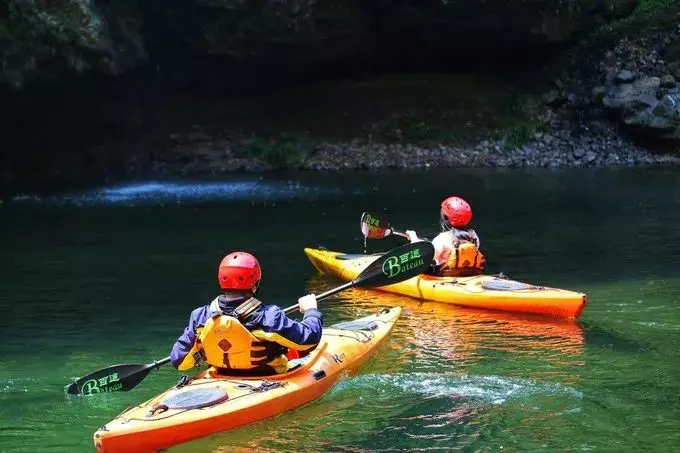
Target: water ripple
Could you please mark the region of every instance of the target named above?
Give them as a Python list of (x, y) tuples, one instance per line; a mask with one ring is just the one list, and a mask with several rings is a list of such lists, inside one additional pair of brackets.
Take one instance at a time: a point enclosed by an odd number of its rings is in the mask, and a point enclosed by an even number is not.
[(573, 388), (557, 383), (540, 382), (528, 379), (497, 376), (452, 375), (421, 373), (412, 373), (400, 375), (385, 375), (365, 374), (350, 380), (340, 382), (331, 392), (343, 392), (352, 386), (353, 391), (363, 388), (370, 388), (374, 394), (389, 393), (394, 393), (395, 389), (401, 393), (410, 392), (426, 397), (475, 398), (498, 405), (507, 401), (505, 400), (547, 395), (565, 395), (581, 399), (584, 394)]

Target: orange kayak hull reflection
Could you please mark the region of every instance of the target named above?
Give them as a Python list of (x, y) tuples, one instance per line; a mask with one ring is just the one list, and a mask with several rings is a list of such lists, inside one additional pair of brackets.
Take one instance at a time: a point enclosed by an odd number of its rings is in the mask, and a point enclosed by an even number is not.
[[(530, 313), (563, 318), (579, 318), (587, 302), (587, 297), (584, 293), (562, 289), (534, 285), (489, 275), (484, 275), (469, 277), (440, 277), (425, 275), (420, 275), (395, 284), (377, 288), (382, 291), (404, 295), (420, 299), (448, 303), (468, 307), (522, 313)], [(349, 281), (357, 277), (379, 255), (353, 255), (321, 249), (305, 248), (305, 253), (318, 272)]]
[(381, 310), (377, 314), (324, 328), (321, 342), (317, 348), (299, 362), (299, 366), (284, 374), (264, 377), (237, 377), (220, 375), (212, 368), (198, 374), (180, 388), (174, 387), (139, 405), (128, 409), (94, 433), (93, 441), (98, 453), (135, 453), (160, 451), (198, 438), (244, 426), (297, 408), (321, 397), (346, 373), (355, 373), (371, 356), (388, 336), (401, 313), (400, 306)]

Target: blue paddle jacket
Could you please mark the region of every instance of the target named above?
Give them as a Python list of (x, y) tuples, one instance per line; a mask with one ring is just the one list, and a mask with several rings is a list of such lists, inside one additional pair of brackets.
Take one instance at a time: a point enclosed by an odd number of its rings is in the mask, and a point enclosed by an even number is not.
[[(287, 346), (292, 342), (295, 349), (302, 350), (311, 349), (319, 343), (322, 334), (323, 316), (318, 309), (309, 309), (305, 311), (301, 322), (289, 318), (280, 307), (273, 305), (267, 305), (263, 304), (241, 321), (244, 327), (250, 331), (259, 330), (269, 333), (268, 337), (272, 339), (272, 343), (279, 343), (285, 352)], [(213, 312), (209, 304), (192, 310), (188, 324), (181, 336), (177, 340), (171, 350), (171, 362), (176, 369), (182, 363), (194, 345), (199, 327), (203, 327)], [(234, 309), (246, 299), (244, 296), (236, 297), (221, 294), (217, 299), (221, 311), (227, 316), (235, 316)]]

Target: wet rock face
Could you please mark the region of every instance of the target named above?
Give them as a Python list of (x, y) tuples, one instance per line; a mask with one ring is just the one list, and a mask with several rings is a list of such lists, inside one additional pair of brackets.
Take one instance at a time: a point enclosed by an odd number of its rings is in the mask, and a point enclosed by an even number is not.
[(664, 140), (680, 144), (680, 88), (677, 83), (676, 74), (680, 64), (680, 49), (677, 44), (680, 39), (680, 26), (675, 30), (669, 30), (636, 40), (623, 39), (606, 55), (601, 67), (605, 84), (593, 89), (594, 102), (616, 115), (623, 125), (632, 132), (656, 139)]
[(522, 0), (510, 3), (505, 0), (385, 0), (378, 2), (361, 2), (354, 0), (285, 0), (27, 0), (10, 0), (0, 5), (0, 81), (20, 89), (28, 80), (57, 77), (63, 72), (121, 74), (162, 56), (166, 58), (200, 55), (223, 58), (231, 64), (274, 61), (281, 65), (311, 66), (350, 59), (366, 62), (380, 54), (393, 59), (409, 59), (444, 51), (450, 59), (469, 58), (474, 49), (484, 49), (491, 52), (512, 46), (518, 57), (525, 56), (527, 48), (564, 42), (576, 32), (587, 28), (594, 15), (608, 12), (606, 5), (628, 5), (635, 0), (593, 3), (585, 0)]
[(137, 66), (147, 59), (146, 49), (139, 33), (141, 19), (135, 0), (126, 0), (99, 3), (92, 0), (16, 0), (4, 2), (0, 7), (0, 81), (14, 88), (22, 88), (27, 79), (42, 72), (43, 77), (49, 79), (57, 77), (64, 73), (80, 73), (92, 71), (108, 74), (119, 74)]

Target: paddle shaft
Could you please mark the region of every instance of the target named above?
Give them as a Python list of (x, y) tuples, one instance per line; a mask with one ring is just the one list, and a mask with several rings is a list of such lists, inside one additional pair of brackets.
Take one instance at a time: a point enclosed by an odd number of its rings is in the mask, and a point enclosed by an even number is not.
[[(364, 279), (356, 279), (358, 280), (353, 280), (342, 285), (327, 291), (316, 296), (317, 301), (324, 299), (339, 292), (343, 291), (359, 284)], [(286, 308), (283, 312), (287, 314), (294, 311), (299, 308), (299, 304), (296, 304)]]
[(155, 361), (148, 367), (152, 368), (155, 367), (159, 367), (171, 361), (171, 357), (169, 356), (167, 357), (157, 361)]
[[(391, 230), (393, 235), (396, 235), (404, 238), (410, 241), (410, 237), (405, 233), (400, 231), (392, 230)], [(424, 237), (420, 237), (420, 239), (425, 241), (429, 241), (429, 239)]]

